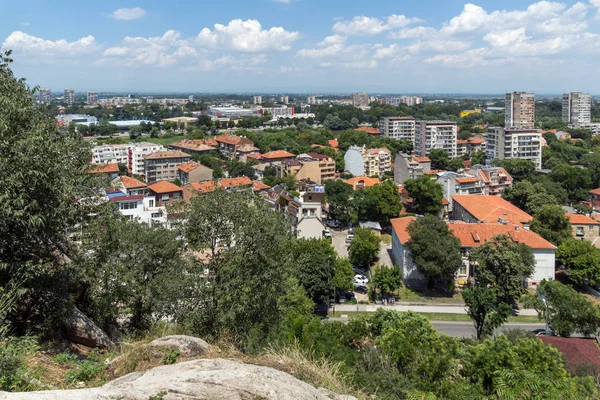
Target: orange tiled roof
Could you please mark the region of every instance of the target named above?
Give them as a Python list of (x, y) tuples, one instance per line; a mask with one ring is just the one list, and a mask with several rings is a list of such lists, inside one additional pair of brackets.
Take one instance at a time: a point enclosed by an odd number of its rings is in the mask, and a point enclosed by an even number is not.
[[(170, 146), (175, 147), (186, 149), (194, 151), (208, 151), (215, 150), (216, 148), (205, 143), (205, 140), (195, 140), (185, 139), (171, 144)], [(216, 141), (215, 144), (216, 146)]]
[(267, 190), (271, 188), (270, 186), (263, 183), (264, 182), (257, 181), (253, 181), (252, 183), (253, 187), (253, 191), (255, 192), (263, 190)]
[(197, 168), (203, 167), (207, 169), (210, 169), (197, 162), (191, 161), (190, 161), (177, 166), (178, 169), (185, 173), (188, 173), (193, 170)]
[(219, 186), (226, 188), (244, 186), (248, 186), (252, 185), (252, 182), (250, 178), (245, 176), (241, 176), (243, 177), (230, 178), (222, 179), (219, 180)]
[(339, 143), (337, 139), (331, 139), (333, 140), (328, 140), (328, 142), (329, 146), (333, 148), (337, 148), (339, 145)]
[(87, 172), (94, 174), (106, 173), (107, 174), (118, 173), (119, 171), (118, 163), (108, 163), (106, 164), (102, 164), (92, 165), (90, 170)]
[(372, 178), (365, 176), (358, 176), (342, 181), (344, 182), (354, 187), (354, 186), (362, 184), (366, 187), (370, 187), (380, 183), (380, 182), (379, 178)]
[(125, 176), (121, 176), (123, 177), (120, 177), (123, 187), (127, 189), (144, 187), (148, 186), (143, 182), (137, 179), (131, 177)]
[(416, 162), (421, 163), (426, 163), (431, 162), (430, 158), (426, 156), (422, 157), (417, 156), (413, 156), (413, 160)]
[(201, 143), (202, 142), (206, 145), (215, 147), (218, 146), (218, 142), (214, 139), (216, 138), (209, 138), (205, 139), (201, 139)]
[(265, 159), (289, 158), (295, 157), (295, 155), (284, 150), (275, 150), (277, 151), (272, 151), (261, 155)]
[(465, 145), (467, 144), (467, 140), (458, 140), (456, 141), (457, 145)]
[(206, 181), (202, 182), (194, 182), (189, 184), (192, 188), (198, 191), (205, 193), (211, 192), (215, 190), (216, 186), (214, 181)]
[(379, 128), (364, 127), (360, 127), (355, 129), (356, 131), (360, 131), (365, 132), (368, 134), (375, 135), (380, 135), (381, 133)]
[(220, 142), (232, 145), (245, 144), (254, 145), (254, 143), (250, 140), (244, 137), (239, 136), (230, 134), (225, 134), (218, 136), (215, 138), (216, 142)]
[(556, 249), (556, 247), (533, 231), (528, 230), (518, 227), (518, 231), (514, 224), (488, 223), (479, 224), (477, 223), (462, 223), (458, 222), (449, 224), (449, 228), (456, 237), (460, 240), (461, 247), (479, 247), (496, 236), (502, 234), (508, 235), (514, 242), (524, 244), (534, 249)]
[(157, 152), (147, 155), (144, 156), (145, 159), (159, 159), (180, 158), (190, 158), (190, 155), (181, 151), (173, 150), (170, 150), (166, 151), (161, 151)]
[(600, 188), (595, 188), (597, 189), (590, 190), (589, 193), (593, 194), (600, 195)]
[(475, 137), (472, 137), (467, 140), (468, 143), (473, 144), (483, 144), (485, 142), (484, 139)]
[(408, 232), (408, 226), (412, 221), (416, 220), (416, 217), (410, 216), (408, 217), (391, 219), (390, 222), (399, 239), (402, 244), (406, 244), (410, 240), (410, 236)]
[(162, 193), (168, 193), (180, 191), (182, 190), (180, 187), (170, 182), (166, 181), (160, 181), (148, 186), (149, 189), (155, 193), (161, 194)]
[(377, 148), (367, 149), (367, 152), (372, 155), (376, 155), (380, 153), (381, 152), (387, 153), (391, 153), (389, 149), (384, 147), (380, 148)]
[(423, 173), (425, 174), (423, 175), (435, 175), (439, 173), (446, 172), (446, 170), (431, 170)]
[(488, 222), (492, 223), (497, 222), (500, 217), (512, 223), (528, 223), (533, 217), (499, 196), (495, 196), (479, 195), (475, 196), (469, 195), (454, 195), (452, 198), (454, 202), (459, 204), (468, 212), (479, 221)]
[(245, 157), (252, 159), (260, 160), (262, 159), (262, 155), (258, 154), (249, 154)]
[(478, 182), (479, 180), (478, 178), (464, 177), (460, 178), (456, 178), (455, 180), (460, 183), (471, 183)]
[(571, 224), (576, 225), (600, 225), (600, 222), (597, 221), (587, 216), (582, 214), (578, 214), (566, 213), (566, 215), (569, 219)]

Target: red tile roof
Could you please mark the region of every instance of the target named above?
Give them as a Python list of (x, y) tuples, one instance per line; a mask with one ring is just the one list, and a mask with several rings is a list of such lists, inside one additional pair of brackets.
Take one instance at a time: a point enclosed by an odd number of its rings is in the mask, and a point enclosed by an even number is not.
[(449, 228), (460, 241), (462, 247), (478, 247), (490, 240), (495, 236), (502, 234), (508, 235), (514, 242), (524, 244), (534, 249), (556, 249), (556, 247), (532, 231), (517, 227), (512, 224), (490, 223), (470, 223), (456, 222), (449, 224)]
[(105, 173), (108, 174), (117, 173), (119, 172), (119, 168), (118, 163), (108, 163), (106, 164), (102, 164), (92, 165), (88, 173), (95, 174)]
[(467, 144), (467, 140), (458, 140), (456, 141), (457, 145), (465, 145)]
[(187, 139), (183, 140), (170, 144), (169, 146), (174, 147), (185, 149), (193, 151), (206, 151), (217, 150), (214, 146), (207, 145), (204, 140), (191, 140)]
[(600, 225), (600, 222), (597, 221), (587, 216), (582, 214), (578, 214), (566, 213), (566, 215), (569, 219), (571, 224), (574, 225)]
[(193, 170), (198, 168), (202, 168), (209, 169), (209, 168), (197, 162), (191, 161), (177, 166), (178, 170), (180, 170), (185, 173), (188, 173)]
[(252, 181), (249, 177), (243, 176), (241, 177), (222, 179), (219, 180), (219, 186), (226, 188), (236, 187), (243, 186), (248, 186), (252, 185)]
[(252, 159), (260, 160), (262, 159), (262, 155), (258, 154), (249, 154), (245, 157)]
[(333, 140), (328, 140), (328, 142), (329, 146), (333, 148), (337, 148), (339, 145), (339, 143), (337, 139), (331, 139)]
[(364, 187), (370, 187), (380, 183), (380, 182), (379, 178), (372, 178), (365, 176), (358, 176), (342, 181), (354, 187), (358, 185), (364, 185)]
[(589, 193), (593, 194), (600, 195), (600, 188), (595, 188), (597, 189), (590, 190)]
[(122, 196), (117, 196), (109, 198), (110, 203), (111, 202), (115, 202), (134, 201), (138, 201), (143, 199), (145, 195), (124, 195)]
[(466, 177), (462, 177), (460, 178), (456, 178), (455, 180), (460, 183), (471, 183), (478, 182), (479, 180), (479, 178)]
[(165, 193), (170, 193), (179, 191), (183, 190), (180, 187), (170, 182), (166, 181), (159, 181), (147, 187), (153, 192), (158, 194)]
[(594, 339), (590, 338), (569, 338), (553, 336), (540, 336), (539, 338), (545, 343), (553, 346), (559, 350), (564, 355), (567, 364), (573, 372), (583, 364), (591, 365), (600, 368), (600, 349)]
[(122, 184), (124, 188), (128, 189), (146, 187), (148, 186), (143, 182), (137, 179), (131, 177), (125, 176), (121, 176), (120, 179)]
[(159, 159), (182, 158), (190, 158), (190, 155), (181, 151), (175, 150), (171, 150), (167, 151), (161, 151), (157, 152), (147, 155), (144, 156), (144, 159)]
[(416, 217), (410, 216), (408, 217), (391, 219), (390, 222), (399, 239), (402, 244), (406, 244), (410, 240), (410, 236), (408, 232), (408, 226), (412, 221), (416, 220)]
[(185, 186), (190, 186), (195, 190), (205, 193), (211, 192), (215, 190), (216, 186), (214, 181), (205, 181), (203, 182), (194, 182), (187, 185)]
[(363, 127), (358, 127), (360, 128), (355, 128), (356, 131), (366, 132), (367, 134), (374, 135), (380, 135), (381, 133), (380, 129), (379, 128)]
[(232, 145), (246, 144), (253, 145), (255, 144), (250, 140), (244, 137), (230, 134), (224, 134), (219, 136), (218, 135), (215, 139), (215, 140), (220, 143), (224, 143)]
[(389, 154), (391, 153), (389, 149), (384, 147), (380, 148), (377, 148), (367, 149), (367, 152), (372, 155), (377, 155), (381, 152), (387, 153)]
[(253, 191), (256, 192), (264, 190), (267, 190), (271, 188), (270, 186), (263, 183), (264, 182), (257, 181), (253, 181), (252, 183), (253, 187)]
[(262, 154), (263, 158), (268, 160), (270, 159), (287, 158), (291, 158), (295, 157), (295, 155), (284, 150), (275, 150), (277, 151), (272, 151), (268, 153)]
[(314, 159), (319, 160), (331, 159), (333, 158), (328, 155), (314, 152), (307, 152), (309, 153), (305, 153), (305, 154)]
[(473, 137), (466, 140), (469, 142), (467, 143), (476, 145), (478, 144), (482, 144), (486, 141), (484, 139), (475, 137)]
[(500, 197), (498, 196), (485, 196), (479, 195), (475, 196), (469, 195), (454, 195), (452, 198), (454, 202), (459, 204), (468, 212), (479, 221), (488, 222), (497, 222), (500, 217), (512, 223), (526, 223), (532, 220), (532, 216)]
[(413, 156), (413, 160), (416, 162), (421, 163), (427, 163), (431, 162), (430, 158), (426, 156), (423, 157)]

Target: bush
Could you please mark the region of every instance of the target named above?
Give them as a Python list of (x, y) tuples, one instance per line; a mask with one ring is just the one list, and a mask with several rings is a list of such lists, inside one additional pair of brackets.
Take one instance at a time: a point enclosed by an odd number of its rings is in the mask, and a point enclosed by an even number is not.
[(174, 347), (167, 350), (163, 358), (163, 363), (167, 365), (173, 364), (178, 360), (176, 359), (180, 356), (181, 352), (179, 348)]
[(35, 338), (28, 337), (22, 338), (10, 338), (0, 342), (0, 390), (5, 391), (29, 391), (39, 389), (37, 386), (30, 383), (31, 377), (31, 373), (25, 361), (25, 357), (37, 350), (37, 342)]
[(103, 363), (97, 361), (89, 360), (84, 360), (76, 364), (75, 368), (68, 371), (65, 377), (67, 384), (73, 384), (79, 382), (83, 382), (87, 383), (94, 380), (98, 379), (103, 374), (105, 367)]
[(54, 361), (60, 365), (75, 364), (78, 360), (77, 356), (72, 354), (64, 353), (60, 353), (62, 354), (58, 354), (54, 357)]

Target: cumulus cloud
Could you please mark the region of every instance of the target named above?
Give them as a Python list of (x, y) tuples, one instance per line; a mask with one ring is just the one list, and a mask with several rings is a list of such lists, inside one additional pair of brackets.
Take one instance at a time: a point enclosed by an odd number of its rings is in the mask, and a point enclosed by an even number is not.
[(145, 10), (139, 7), (133, 8), (121, 8), (114, 11), (110, 15), (110, 17), (116, 20), (120, 20), (127, 21), (132, 20), (139, 19), (145, 16), (146, 12)]
[(176, 58), (187, 57), (195, 54), (195, 49), (191, 48), (185, 41), (180, 39), (180, 33), (174, 30), (170, 30), (161, 36), (148, 38), (142, 37), (125, 37), (118, 46), (111, 47), (104, 50), (103, 55), (106, 58), (121, 57), (123, 63), (128, 66), (149, 65), (164, 67), (178, 63)]
[(259, 21), (251, 19), (244, 21), (240, 19), (231, 20), (228, 25), (215, 24), (213, 30), (207, 28), (203, 28), (196, 38), (196, 44), (210, 48), (214, 48), (229, 49), (242, 52), (281, 51), (286, 51), (290, 50), (292, 43), (297, 40), (299, 36), (299, 32), (290, 32), (281, 27), (273, 27), (267, 30), (263, 29)]
[(413, 23), (422, 21), (418, 18), (410, 18), (403, 15), (391, 15), (385, 19), (385, 21), (375, 17), (359, 16), (354, 17), (351, 21), (341, 21), (334, 24), (333, 29), (335, 34), (348, 36), (370, 36), (379, 34), (390, 29), (407, 26)]
[(291, 0), (271, 0), (274, 2), (286, 4), (290, 4), (291, 2)]
[(48, 40), (27, 34), (21, 31), (14, 31), (6, 38), (1, 47), (7, 49), (12, 49), (16, 52), (44, 54), (63, 54), (76, 55), (94, 52), (98, 47), (94, 37), (90, 35), (71, 42), (63, 39), (55, 40)]

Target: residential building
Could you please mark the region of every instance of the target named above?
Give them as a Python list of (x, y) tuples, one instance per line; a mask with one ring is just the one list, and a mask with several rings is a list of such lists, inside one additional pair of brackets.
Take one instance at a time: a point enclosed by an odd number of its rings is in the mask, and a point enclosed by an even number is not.
[(40, 88), (38, 94), (38, 102), (42, 104), (50, 104), (51, 100), (51, 89), (49, 88)]
[(452, 196), (457, 195), (483, 195), (485, 191), (485, 183), (477, 177), (470, 177), (463, 174), (456, 173), (456, 172), (447, 171), (438, 174), (437, 183), (442, 185), (444, 197), (448, 200), (450, 207), (450, 211), (452, 211), (453, 202), (452, 200)]
[(423, 103), (423, 98), (420, 96), (402, 96), (400, 100), (401, 100), (401, 103), (411, 106), (417, 105)]
[(161, 181), (174, 181), (177, 177), (177, 166), (190, 161), (191, 157), (187, 153), (172, 150), (170, 151), (160, 151), (144, 156), (145, 164), (145, 169), (144, 174), (145, 178), (148, 183), (153, 183)]
[(562, 102), (562, 121), (577, 128), (582, 124), (587, 124), (591, 122), (591, 96), (592, 95), (580, 92), (563, 93)]
[(454, 195), (452, 198), (453, 207), (451, 220), (462, 221), (469, 223), (493, 223), (497, 222), (505, 224), (520, 225), (527, 225), (533, 218), (533, 217), (499, 196), (486, 196)]
[(352, 103), (354, 107), (368, 107), (369, 103), (369, 95), (366, 93), (355, 93), (353, 96), (353, 103)]
[(592, 135), (595, 136), (600, 134), (600, 123), (596, 122), (592, 122), (590, 123), (586, 123), (580, 124), (579, 128), (586, 129), (592, 131)]
[(253, 98), (253, 104), (258, 105), (262, 104), (262, 96), (260, 95), (255, 95)]
[(122, 192), (126, 195), (146, 195), (148, 191), (147, 185), (143, 182), (135, 178), (127, 176), (119, 176), (112, 181), (111, 184), (112, 187)]
[[(535, 267), (534, 272), (527, 282), (530, 285), (536, 285), (544, 279), (554, 279), (556, 247), (532, 231), (514, 225), (498, 223), (471, 223), (449, 222), (449, 231), (460, 241), (460, 250), (463, 257), (463, 266), (456, 272), (455, 281), (458, 285), (465, 285), (473, 274), (473, 262), (470, 258), (470, 253), (473, 248), (479, 247), (498, 235), (508, 235), (514, 242), (527, 245), (531, 248), (535, 259)], [(417, 217), (406, 217), (391, 219), (392, 231), (392, 250), (393, 262), (400, 267), (406, 286), (421, 287), (427, 283), (427, 279), (419, 270), (411, 255), (408, 245), (410, 238), (408, 227), (410, 223), (414, 221)]]
[(391, 170), (391, 152), (386, 148), (366, 149), (366, 147), (351, 146), (346, 153), (344, 157), (346, 170), (355, 176), (381, 176), (386, 172)]
[(317, 104), (316, 98), (317, 97), (313, 95), (309, 95), (307, 98), (307, 104), (312, 105)]
[(420, 157), (404, 153), (398, 153), (395, 158), (394, 169), (394, 182), (397, 184), (402, 184), (409, 179), (416, 179), (428, 172), (431, 171), (431, 160), (427, 157)]
[(272, 116), (272, 121), (276, 121), (280, 118), (290, 118), (294, 117), (295, 113), (294, 107), (289, 107), (286, 105), (279, 107), (273, 107), (261, 108), (263, 107), (253, 109), (257, 115), (262, 116), (268, 113)]
[(457, 158), (457, 123), (448, 121), (418, 121), (414, 144), (415, 153), (421, 156), (427, 156), (432, 149), (441, 149), (447, 152), (450, 158)]
[(148, 142), (138, 142), (136, 143), (130, 143), (128, 150), (129, 154), (128, 163), (127, 163), (129, 171), (134, 175), (145, 175), (146, 167), (146, 161), (145, 156), (166, 150), (162, 145)]
[(502, 191), (507, 188), (512, 186), (513, 182), (512, 178), (504, 168), (500, 167), (487, 167), (480, 165), (476, 165), (464, 172), (469, 176), (477, 177), (484, 183), (485, 187), (484, 195), (501, 195)]
[(108, 200), (115, 205), (120, 214), (129, 220), (151, 225), (156, 224), (167, 224), (167, 211), (165, 207), (157, 205), (156, 194), (149, 195), (137, 194), (126, 194), (117, 190), (117, 192), (107, 193)]
[(477, 151), (486, 152), (485, 141), (483, 138), (477, 137), (472, 137), (465, 140), (457, 140), (457, 157), (461, 157), (465, 155), (470, 155)]
[(322, 154), (309, 152), (301, 154), (293, 159), (287, 159), (275, 164), (278, 174), (283, 177), (290, 175), (294, 175), (298, 181), (305, 179), (309, 179), (316, 183), (321, 183), (335, 178), (335, 159), (329, 156)]
[(280, 97), (280, 100), (282, 104), (287, 105), (289, 104), (289, 96), (285, 95), (284, 95)]
[(98, 104), (98, 93), (96, 92), (87, 92), (87, 104), (89, 105), (93, 105)]
[(74, 89), (73, 89), (67, 88), (69, 89), (64, 89), (64, 98), (63, 100), (66, 105), (71, 106), (75, 103), (75, 94)]
[(260, 149), (252, 145), (248, 144), (243, 144), (237, 147), (237, 152), (238, 158), (242, 161), (247, 162), (249, 155), (251, 160), (255, 156), (260, 156)]
[(145, 175), (145, 161), (144, 156), (160, 151), (165, 151), (164, 147), (160, 145), (146, 142), (135, 143), (112, 145), (97, 145), (92, 148), (92, 164), (100, 164), (111, 163), (124, 164), (131, 173), (135, 175)]
[(531, 93), (519, 92), (514, 92), (512, 93), (507, 93), (505, 97), (505, 127), (535, 128), (535, 95)]
[(351, 185), (355, 191), (359, 189), (362, 189), (367, 187), (371, 187), (375, 185), (380, 184), (380, 180), (377, 178), (371, 178), (367, 176), (358, 176), (342, 181), (347, 184)]
[(245, 145), (249, 145), (254, 146), (254, 142), (243, 136), (239, 136), (230, 134), (224, 134), (216, 137), (215, 139), (218, 144), (219, 149), (222, 154), (229, 158), (234, 158), (238, 156), (238, 146)]
[(183, 200), (183, 193), (182, 188), (170, 182), (166, 181), (159, 181), (147, 187), (149, 191), (149, 196), (153, 196), (155, 200), (155, 205), (160, 206), (166, 206), (171, 203)]
[(184, 152), (190, 155), (200, 155), (207, 154), (212, 151), (217, 151), (216, 147), (207, 145), (205, 140), (201, 139), (197, 140), (187, 139), (186, 139), (170, 144), (168, 146), (168, 150), (175, 150)]
[(277, 162), (291, 159), (296, 157), (295, 155), (291, 153), (284, 150), (275, 150), (277, 151), (272, 151), (267, 153), (261, 154), (261, 157), (264, 162), (273, 163)]
[(195, 182), (209, 181), (213, 179), (213, 170), (197, 162), (190, 161), (177, 166), (177, 178), (181, 183), (183, 185), (190, 183)]
[(389, 137), (398, 140), (407, 140), (414, 144), (416, 129), (416, 120), (412, 117), (382, 117), (380, 120), (380, 134), (385, 137)]
[(234, 106), (230, 106), (226, 107), (209, 107), (205, 113), (213, 118), (224, 118), (235, 119), (249, 117), (254, 116), (258, 116), (256, 113), (256, 109), (244, 108)]
[(488, 160), (499, 159), (501, 160), (514, 158), (528, 160), (534, 163), (537, 170), (541, 169), (542, 163), (542, 153), (541, 149), (542, 145), (542, 135), (538, 130), (530, 128), (521, 128), (511, 127), (507, 128), (497, 127), (489, 127), (486, 136), (486, 155)]
[(325, 228), (322, 222), (323, 205), (325, 204), (325, 194), (323, 185), (305, 185), (305, 191), (299, 193), (299, 195), (292, 194), (285, 190), (284, 185), (276, 185), (267, 192), (265, 202), (275, 210), (281, 211), (288, 217), (294, 233), (298, 238), (322, 238), (323, 229)]
[(111, 181), (117, 177), (119, 173), (119, 165), (116, 163), (105, 163), (107, 164), (92, 165), (87, 172), (91, 174), (102, 174), (108, 176)]
[(589, 192), (591, 205), (596, 211), (600, 210), (600, 188), (595, 188), (597, 189), (594, 189)]
[(568, 217), (571, 224), (573, 236), (574, 238), (588, 241), (595, 242), (600, 236), (600, 222), (597, 221), (583, 214), (577, 214), (567, 213), (566, 216)]

